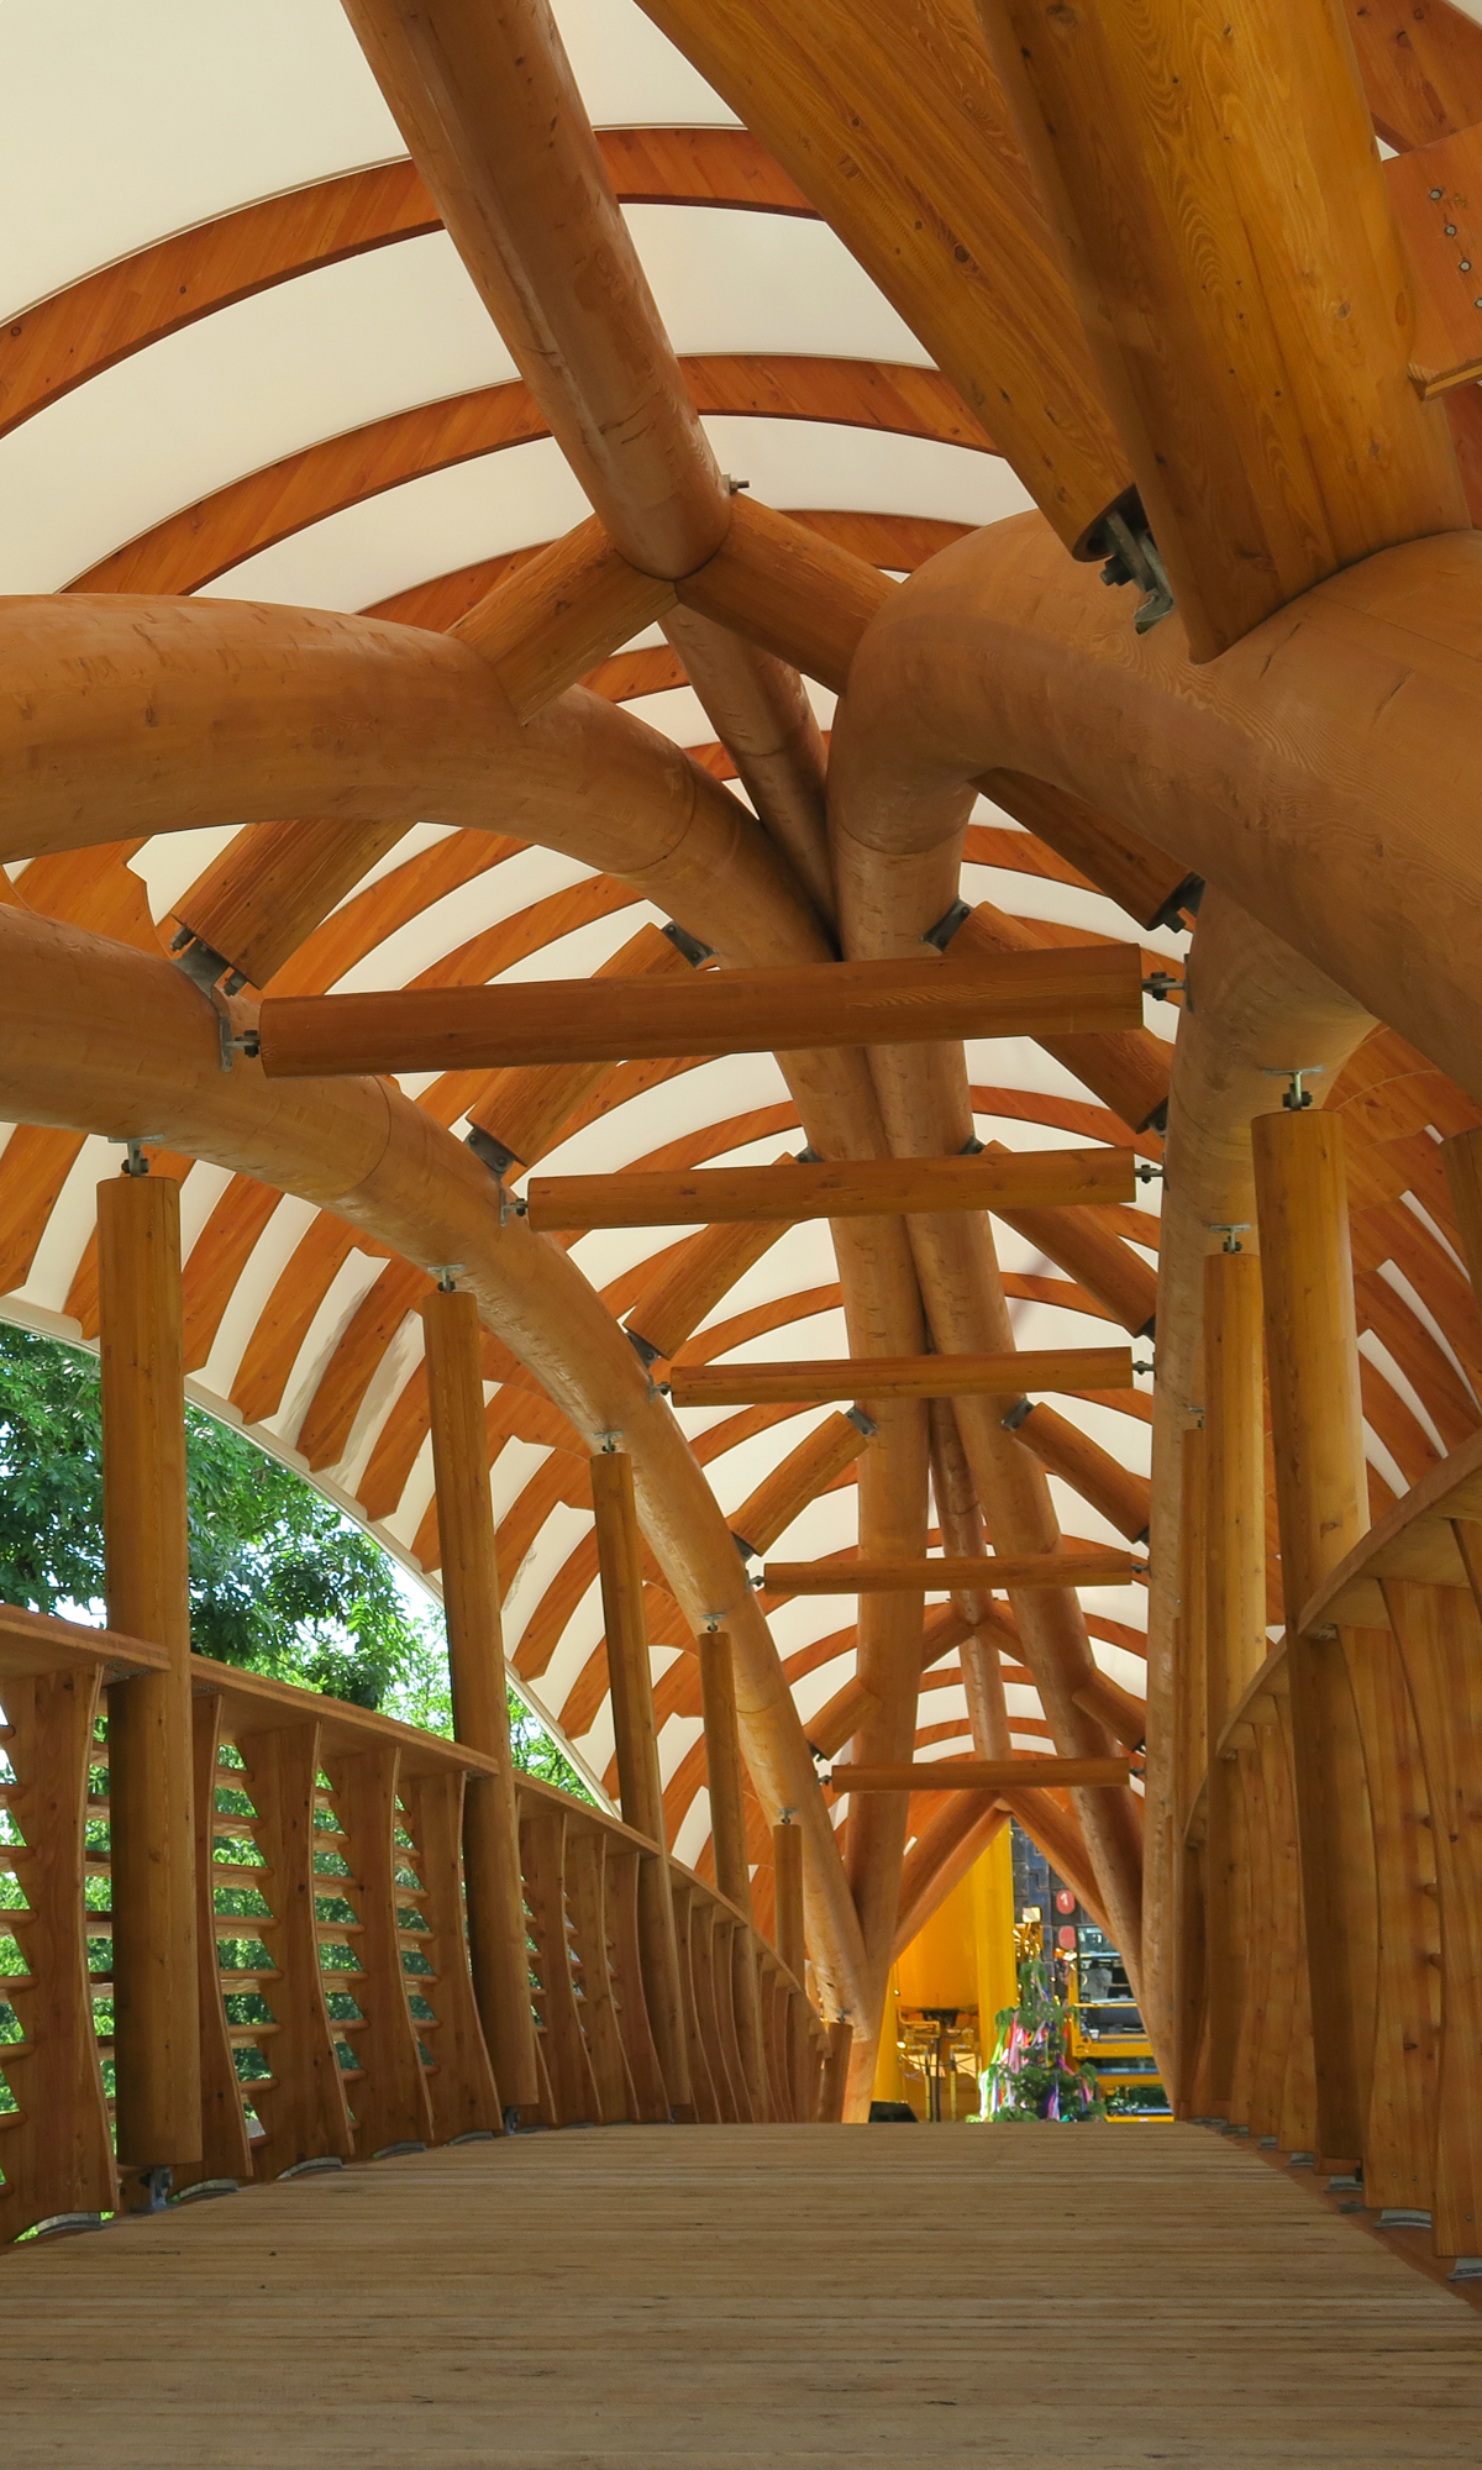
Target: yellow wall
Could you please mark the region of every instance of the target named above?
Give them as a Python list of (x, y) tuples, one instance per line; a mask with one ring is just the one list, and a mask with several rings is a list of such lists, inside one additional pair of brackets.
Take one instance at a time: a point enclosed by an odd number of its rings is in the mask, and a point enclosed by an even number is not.
[(994, 2014), (1016, 2001), (1011, 1833), (1006, 1824), (899, 1959), (891, 1974), (874, 2091), (877, 2100), (900, 2100), (903, 2094), (897, 2047), (896, 2017), (898, 2006), (978, 2008), (985, 2052), (991, 2050)]

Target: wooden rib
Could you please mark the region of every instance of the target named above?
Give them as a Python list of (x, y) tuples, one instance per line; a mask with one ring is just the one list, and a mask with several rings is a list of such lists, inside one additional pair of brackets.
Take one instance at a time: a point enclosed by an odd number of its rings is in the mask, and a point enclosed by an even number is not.
[[(441, 220), (414, 165), (403, 160), (311, 184), (168, 237), (52, 295), (7, 324), (0, 374), (0, 436), (89, 378), (199, 318), (323, 266), (441, 228)], [(812, 217), (814, 209), (746, 129), (605, 129), (597, 137), (609, 178), (622, 202), (731, 206)]]
[(1144, 928), (1172, 922), (1191, 896), (1197, 880), (1123, 824), (1092, 809), (1067, 793), (1021, 773), (999, 770), (981, 775), (976, 785), (981, 794), (1036, 833), (1098, 889), (1110, 897)]
[(817, 1562), (767, 1562), (762, 1582), (767, 1593), (801, 1596), (974, 1589), (1005, 1589), (1119, 1584), (1146, 1572), (1146, 1563), (1115, 1547), (1087, 1552), (1067, 1551), (1034, 1555), (945, 1556), (889, 1563), (846, 1559)]
[(351, 1317), (320, 1377), (296, 1437), (296, 1445), (313, 1473), (340, 1462), (348, 1449), (352, 1428), (386, 1348), (407, 1317), (433, 1287), (428, 1272), (405, 1260), (393, 1260), (383, 1269)]
[(538, 1231), (771, 1220), (785, 1224), (878, 1215), (997, 1209), (1013, 1204), (1051, 1209), (1131, 1198), (1135, 1188), (1132, 1153), (1107, 1149), (942, 1158), (780, 1164), (775, 1167), (701, 1169), (687, 1175), (630, 1172), (532, 1179), (527, 1191), (530, 1223)]
[(1129, 1781), (1131, 1771), (1126, 1761), (1109, 1757), (1065, 1758), (1036, 1754), (1016, 1758), (939, 1760), (926, 1762), (835, 1765), (830, 1776), (835, 1793), (926, 1790), (974, 1792), (1017, 1788), (1021, 1785), (1077, 1787), (1122, 1786)]
[(730, 1524), (741, 1545), (752, 1553), (765, 1552), (807, 1506), (855, 1468), (873, 1436), (873, 1428), (863, 1416), (834, 1415), (809, 1435), (775, 1466), (734, 1514)]
[(343, 1222), (325, 1214), (311, 1222), (280, 1274), (247, 1343), (231, 1391), (231, 1400), (248, 1424), (262, 1422), (276, 1411), (308, 1330), (338, 1272), (359, 1239)]
[[(1106, 1103), (1135, 1133), (1165, 1120), (1170, 1084), (1171, 1048), (1143, 1027), (1140, 1019), (1135, 1025), (1110, 1033), (1070, 1036), (1051, 1031), (1040, 1039), (1047, 1052)], [(1065, 948), (1072, 938), (1056, 925), (1018, 919), (985, 902), (976, 904), (951, 939), (950, 954), (963, 958)]]
[(729, 969), (679, 984), (634, 984), (594, 994), (590, 981), (539, 981), (519, 986), (271, 999), (263, 1004), (259, 1025), (263, 1070), (271, 1077), (423, 1070), (787, 1050), (1121, 1027), (1141, 1010), (1141, 963), (1130, 946), (1111, 945), (1003, 955), (989, 964), (916, 961), (843, 962), (790, 969)]
[(1146, 1541), (1151, 1513), (1151, 1486), (1149, 1479), (1134, 1472), (1050, 1406), (1039, 1400), (1010, 1427), (1021, 1444), (1030, 1449), (1049, 1473), (1059, 1476), (1133, 1542)]
[(835, 1362), (757, 1363), (670, 1369), (670, 1388), (675, 1406), (744, 1405), (759, 1401), (824, 1403), (861, 1396), (867, 1400), (1018, 1394), (1038, 1390), (1111, 1390), (1131, 1388), (1131, 1351), (1120, 1348), (1099, 1349), (1022, 1351), (1004, 1356), (926, 1356), (914, 1358), (865, 1358)]
[(183, 1326), (184, 1366), (187, 1374), (205, 1365), (240, 1278), (283, 1195), (249, 1177), (236, 1176), (228, 1183), (191, 1248), (185, 1267), (183, 1287), (184, 1309)]
[(1344, 0), (1368, 104), (1380, 137), (1399, 150), (1418, 147), (1482, 120), (1482, 29), (1461, 9), (1436, 0), (1418, 7), (1415, 0)]
[(785, 1224), (755, 1222), (705, 1227), (664, 1255), (626, 1315), (627, 1329), (657, 1356), (673, 1356), (737, 1282), (788, 1230)]
[(643, 575), (618, 554), (595, 515), (526, 562), (450, 630), (493, 666), (516, 714), (525, 721), (579, 679), (589, 667), (658, 620), (674, 605), (673, 587)]

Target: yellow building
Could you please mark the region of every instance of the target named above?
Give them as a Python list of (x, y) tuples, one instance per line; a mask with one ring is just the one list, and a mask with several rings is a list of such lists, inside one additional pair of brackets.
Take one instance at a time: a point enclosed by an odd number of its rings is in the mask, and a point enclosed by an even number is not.
[(908, 2101), (919, 2118), (962, 2119), (978, 2108), (976, 2075), (994, 2046), (996, 2013), (1017, 2001), (1011, 1834), (1005, 1826), (944, 1900), (892, 1968), (875, 2084), (877, 2101)]

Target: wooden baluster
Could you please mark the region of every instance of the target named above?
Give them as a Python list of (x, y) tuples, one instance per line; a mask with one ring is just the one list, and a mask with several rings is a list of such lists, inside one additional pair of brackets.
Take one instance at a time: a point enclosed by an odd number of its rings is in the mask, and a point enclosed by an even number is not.
[(746, 2114), (731, 2075), (731, 2055), (727, 2048), (716, 1978), (718, 1963), (718, 1909), (702, 1887), (691, 1890), (690, 1921), (691, 1962), (699, 2027), (706, 2054), (715, 2100), (723, 2123), (739, 2123)]
[(784, 2008), (784, 2069), (787, 2105), (784, 2115), (796, 2121), (810, 2116), (805, 2079), (807, 2008), (802, 1992), (806, 1961), (803, 1886), (803, 1855), (801, 1831), (785, 1821), (773, 1829), (776, 1900), (775, 1941), (782, 1964), (797, 1986), (788, 1988)]
[(1482, 1673), (1482, 1534), (1468, 1523), (1452, 1522), (1472, 1583), (1472, 1592), (1407, 1580), (1382, 1580), (1384, 1598), (1400, 1647), (1426, 1773), (1436, 1864), (1442, 1961), (1442, 2007), (1432, 2205), (1433, 2241), (1439, 2256), (1482, 2256), (1482, 2107), (1475, 2098), (1482, 2041)]
[(849, 2019), (841, 2016), (828, 2029), (827, 2047), (822, 2072), (817, 2116), (823, 2121), (836, 2123), (842, 2119), (854, 2035)]
[(170, 1649), (170, 1669), (113, 1685), (109, 1692), (110, 1795), (117, 2144), (125, 2203), (149, 2201), (143, 2183), (149, 2174), (201, 2161), (203, 2135), (192, 1768), (189, 1587), (178, 1183), (134, 1169), (133, 1153), (125, 1174), (98, 1187), (97, 1239), (105, 1551), (110, 1626)]
[(1206, 1869), (1211, 2101), (1215, 2115), (1234, 2115), (1237, 2058), (1245, 2044), (1245, 1891), (1239, 1852), (1245, 1830), (1241, 1804), (1245, 1789), (1233, 1759), (1216, 1755), (1216, 1745), (1246, 1685), (1266, 1656), (1265, 1519), (1260, 1265), (1254, 1256), (1233, 1250), (1214, 1254), (1205, 1261), (1205, 1393), (1207, 1730), (1210, 1756), (1206, 1821)]
[(604, 1907), (611, 1971), (627, 2069), (636, 2106), (634, 2114), (642, 2123), (665, 2123), (670, 2115), (667, 2091), (649, 2021), (638, 1927), (638, 1882), (640, 1854), (624, 1840), (608, 1837), (605, 1843), (605, 1880)]
[(713, 1913), (713, 1988), (725, 2065), (740, 2121), (752, 2124), (756, 2118), (751, 2086), (743, 2056), (737, 2018), (737, 1993), (742, 1945), (749, 1942), (749, 1928), (719, 1905)]
[(788, 2061), (787, 2028), (787, 1995), (780, 1967), (769, 1958), (764, 1960), (764, 2015), (772, 2114), (775, 2119), (786, 2120), (792, 2116), (792, 2087)]
[(268, 2045), (273, 2081), (252, 2086), (252, 2100), (267, 2133), (253, 2148), (257, 2178), (272, 2178), (308, 2159), (353, 2156), (354, 2138), (321, 1974), (316, 1897), (334, 1891), (315, 1873), (315, 1804), (321, 1760), (319, 1723), (302, 1720), (280, 1727), (242, 1732), (237, 1743), (245, 1764), (244, 1781), (256, 1808), (255, 1837), (267, 1868), (263, 1884), (273, 1915), (251, 1925), (272, 1947), (277, 1973), (270, 1999), (276, 2031)]
[(116, 2209), (118, 2188), (94, 2022), (84, 1902), (88, 1784), (99, 1689), (96, 1668), (4, 1679), (3, 1696), (17, 1785), (10, 1807), (22, 1839), (11, 1851), (24, 1905), (0, 1912), (0, 1927), (13, 1932), (27, 1970), (19, 1979), (0, 1980), (0, 1990), (13, 2004), (24, 2040), (0, 2047), (0, 2061), (20, 2108), (0, 2143), (0, 2239), (13, 2240), (36, 2223), (63, 2213), (102, 2213)]
[(464, 1859), (472, 1964), (481, 2022), (502, 2101), (509, 2111), (535, 2105), (539, 2098), (519, 1848), (519, 1820), (512, 1762), (481, 1362), (481, 1334), (475, 1298), (466, 1292), (439, 1288), (422, 1305), (445, 1615), (456, 1736), (496, 1762), (497, 1774), (468, 1777), (465, 1800)]
[(700, 2025), (691, 1942), (691, 1912), (692, 1890), (688, 1881), (675, 1875), (671, 1883), (677, 1940), (680, 2009), (694, 2118), (706, 2125), (720, 2122), (721, 2111), (714, 2087)]
[[(1251, 1125), (1265, 1301), (1266, 1340), (1291, 1692), (1295, 1798), (1302, 1868), (1318, 2097), (1317, 2129), (1319, 2156), (1357, 2160), (1366, 2153), (1376, 2041), (1377, 1895), (1367, 1767), (1391, 1755), (1386, 1739), (1361, 1738), (1349, 1666), (1367, 1651), (1363, 1636), (1307, 1638), (1300, 1631), (1300, 1615), (1325, 1576), (1357, 1542), (1369, 1519), (1341, 1118), (1310, 1109), (1282, 1108)], [(1392, 2029), (1386, 2033), (1387, 2059), (1396, 2059)]]
[(751, 1955), (751, 1872), (746, 1850), (744, 1788), (731, 1642), (726, 1633), (717, 1630), (698, 1640), (712, 1838), (717, 1884), (722, 1895), (745, 1916), (748, 1928), (733, 1934), (730, 1994), (739, 2049), (739, 2067), (751, 2118), (760, 2120), (768, 2115), (757, 1971)]
[[(196, 1873), (203, 2148), (199, 2165), (176, 2173), (181, 2185), (209, 2179), (251, 2180), (253, 2161), (222, 1986), (218, 1942), (221, 1925), (215, 1907), (216, 1796), (222, 1736), (222, 1699), (217, 1692), (206, 1692), (193, 1700), (194, 1817), (196, 1838)], [(256, 1925), (238, 1922), (237, 1931), (250, 1931)]]
[(1289, 1978), (1292, 2010), (1277, 2132), (1279, 2148), (1289, 2153), (1318, 2151), (1316, 2070), (1295, 1794), (1290, 1691), (1278, 1691), (1275, 1702), (1280, 1754), (1274, 1770), (1279, 1805), (1276, 1842), (1280, 1890), (1276, 1920), (1281, 1940), (1280, 1960)]
[(433, 2134), (432, 2112), (408, 1998), (408, 1978), (402, 1962), (399, 1909), (406, 1899), (395, 1878), (402, 1859), (395, 1843), (400, 1752), (394, 1745), (332, 1756), (327, 1765), (344, 1836), (341, 1846), (353, 1874), (342, 1890), (357, 1907), (361, 1930), (355, 1949), (361, 1968), (351, 1989), (365, 2022), (354, 2043), (361, 2077), (352, 2094), (356, 2157), (364, 2161), (391, 2146), (428, 2144)]
[(1206, 1785), (1209, 1762), (1208, 1728), (1205, 1438), (1200, 1425), (1182, 1434), (1179, 1551), (1179, 1599), (1173, 1670), (1175, 1785), (1174, 1792), (1177, 2052), (1174, 2084), (1168, 2088), (1178, 2117), (1200, 2115), (1208, 2098), (1205, 1815), (1194, 1816)]
[(696, 2098), (691, 2087), (676, 1909), (677, 1887), (671, 1885), (653, 1698), (651, 1664), (644, 1615), (640, 1551), (630, 1457), (614, 1449), (600, 1453), (590, 1461), (621, 1811), (626, 1823), (657, 1848), (639, 1857), (638, 1924), (648, 2018), (675, 2116), (685, 2115)]
[(581, 1970), (580, 2021), (602, 2118), (608, 2122), (638, 2118), (639, 2110), (624, 2054), (610, 1965), (605, 1900), (604, 1830), (568, 1816), (566, 1824), (565, 1859), (566, 1895), (571, 1938)]
[(582, 2032), (573, 1979), (565, 1910), (564, 1851), (567, 1823), (564, 1813), (531, 1797), (521, 1811), (520, 1842), (531, 1931), (535, 1941), (543, 1995), (544, 2053), (556, 2126), (599, 2123), (603, 2115)]
[(1240, 1978), (1242, 1992), (1228, 2109), (1230, 2124), (1258, 2134), (1269, 2131), (1259, 2108), (1260, 2063), (1273, 1951), (1270, 1925), (1271, 1873), (1271, 1818), (1256, 1728), (1252, 1725), (1232, 1765), (1241, 1808), (1234, 1832), (1234, 1856), (1240, 1868), (1243, 1891), (1244, 1938)]
[(468, 1949), (462, 1867), (464, 1776), (441, 1767), (412, 1775), (402, 1789), (406, 1813), (415, 1848), (415, 1866), (426, 1891), (424, 1910), (432, 1935), (429, 1952), (436, 1973), (429, 2002), (436, 2008), (436, 2026), (419, 2025), (419, 2036), (428, 2040), (433, 2060), (426, 2077), (434, 2138), (439, 2141), (502, 2130), (500, 2100), (478, 2013)]
[[(1257, 1740), (1253, 1754), (1261, 1762), (1267, 1817), (1267, 1902), (1262, 1933), (1270, 1950), (1264, 1990), (1256, 2100), (1258, 2133), (1281, 2140), (1281, 2127), (1292, 2063), (1292, 2044), (1296, 2028), (1295, 1967), (1302, 1951), (1297, 1845), (1287, 1748), (1275, 1698), (1265, 1701), (1256, 1722)], [(1314, 2149), (1306, 2134), (1297, 2149)]]

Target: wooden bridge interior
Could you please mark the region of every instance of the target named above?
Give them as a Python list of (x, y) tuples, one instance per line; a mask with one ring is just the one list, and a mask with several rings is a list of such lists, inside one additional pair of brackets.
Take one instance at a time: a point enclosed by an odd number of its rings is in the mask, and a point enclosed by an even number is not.
[[(216, 0), (5, 0), (0, 40), (0, 1318), (96, 1348), (102, 1365), (109, 1626), (0, 1606), (0, 1940), (0, 2419), (15, 2463), (820, 2463), (913, 2458), (1280, 2464), (1473, 2461), (1482, 2383), (1482, 156), (1482, 0)], [(1012, 1818), (1122, 1952), (1175, 2121), (883, 2137), (868, 2122), (891, 1964)], [(289, 1460), (383, 1542), (446, 1611), (453, 1739), (192, 1654), (184, 1520), (187, 1398)], [(584, 1802), (512, 1768), (505, 1671), (592, 1789)], [(1053, 2379), (1024, 2364), (1062, 2305)]]

